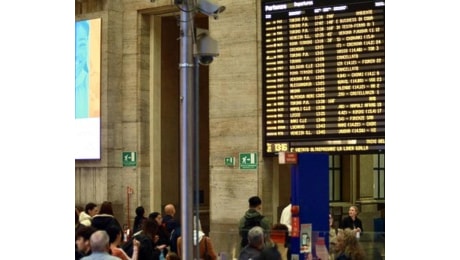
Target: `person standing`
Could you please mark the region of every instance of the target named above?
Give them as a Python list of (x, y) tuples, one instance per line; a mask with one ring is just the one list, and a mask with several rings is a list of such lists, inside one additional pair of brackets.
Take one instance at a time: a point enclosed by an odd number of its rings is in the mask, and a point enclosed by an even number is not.
[(148, 218), (144, 223), (142, 231), (136, 234), (121, 247), (127, 254), (132, 256), (134, 252), (134, 240), (138, 240), (140, 244), (138, 254), (138, 260), (159, 260), (161, 252), (164, 249), (165, 245), (159, 245), (158, 242), (159, 238), (157, 234), (159, 226), (157, 222), (153, 219)]
[(97, 214), (99, 210), (96, 204), (92, 202), (90, 202), (86, 204), (84, 211), (80, 212), (79, 217), (79, 219), (80, 223), (86, 226), (91, 226), (92, 221), (92, 217)]
[(239, 234), (241, 237), (241, 248), (244, 248), (248, 243), (248, 234), (249, 230), (255, 226), (260, 226), (264, 231), (265, 236), (267, 237), (271, 228), (271, 224), (267, 217), (263, 216), (260, 212), (262, 208), (262, 203), (261, 199), (257, 196), (253, 196), (248, 199), (249, 204), (249, 208), (239, 222)]
[(332, 215), (330, 212), (329, 217), (329, 253), (330, 259), (335, 259), (335, 248), (337, 241), (337, 231), (334, 226), (334, 220)]
[(99, 213), (93, 216), (92, 222), (92, 226), (99, 230), (103, 230), (107, 231), (108, 227), (111, 225), (115, 225), (117, 226), (122, 230), (121, 226), (119, 222), (114, 216), (113, 208), (112, 207), (112, 203), (109, 201), (105, 201), (101, 204), (100, 208)]
[(335, 260), (362, 260), (366, 259), (366, 255), (356, 235), (356, 231), (349, 228), (344, 229), (338, 229), (338, 233), (336, 238), (337, 242), (335, 249), (336, 253)]
[(175, 219), (175, 215), (176, 211), (175, 206), (172, 204), (167, 204), (164, 208), (164, 215), (162, 219), (162, 224), (166, 229), (166, 230), (170, 236), (170, 251), (177, 253), (178, 253), (177, 244), (177, 238), (182, 235), (181, 234), (180, 222), (179, 221)]
[(110, 254), (114, 256), (118, 257), (123, 260), (136, 260), (138, 259), (138, 255), (140, 244), (139, 240), (133, 239), (132, 244), (133, 242), (133, 249), (132, 256), (129, 256), (120, 246), (122, 239), (123, 234), (121, 229), (119, 229), (119, 227), (115, 225), (111, 225), (110, 227), (109, 225), (107, 232), (109, 236), (110, 250)]
[(286, 239), (286, 247), (288, 248), (287, 253), (287, 259), (291, 259), (290, 244), (292, 227), (291, 222), (292, 218), (292, 214), (291, 210), (292, 206), (292, 198), (290, 198), (290, 202), (282, 211), (280, 219), (280, 223), (286, 225), (288, 229), (288, 235)]
[(109, 237), (106, 231), (102, 230), (98, 230), (93, 233), (90, 238), (91, 251), (92, 251), (90, 255), (83, 257), (82, 260), (120, 260), (120, 258), (113, 256), (109, 254), (110, 246), (109, 241)]
[[(200, 221), (198, 221), (198, 228), (196, 228), (196, 224), (194, 222), (193, 239), (193, 245), (194, 249), (193, 252), (193, 256), (194, 258), (196, 254), (195, 249), (198, 244), (200, 259), (206, 259), (205, 257), (205, 253), (206, 253), (210, 260), (217, 260), (217, 255), (215, 251), (210, 237), (206, 235), (205, 234), (202, 230)], [(182, 237), (178, 237), (177, 240), (177, 251), (178, 249), (177, 255), (182, 258), (183, 257), (182, 250), (181, 245), (182, 247)]]
[(166, 229), (166, 228), (162, 223), (162, 215), (158, 212), (153, 212), (149, 214), (148, 219), (154, 220), (156, 221), (158, 225), (158, 229), (157, 233), (158, 239), (157, 244), (160, 245), (164, 245), (164, 250), (163, 248), (162, 253), (165, 257), (166, 256), (169, 250), (168, 249), (171, 243), (170, 239), (170, 235)]
[(265, 238), (264, 231), (261, 227), (257, 226), (251, 228), (248, 233), (248, 243), (241, 251), (239, 255), (238, 260), (258, 259), (260, 256), (265, 247)]
[(133, 230), (133, 234), (137, 233), (138, 231), (142, 230), (142, 226), (144, 221), (147, 219), (144, 215), (145, 214), (145, 210), (142, 206), (140, 206), (135, 209), (136, 216), (134, 219)]
[(164, 211), (165, 215), (163, 216), (162, 223), (165, 226), (167, 231), (171, 234), (171, 233), (178, 225), (176, 220), (175, 217), (176, 210), (174, 205), (172, 204), (167, 204), (166, 206), (165, 204)]
[(343, 218), (340, 224), (340, 228), (343, 229), (349, 228), (355, 232), (358, 239), (363, 231), (362, 223), (361, 221), (358, 217), (359, 211), (357, 206), (352, 205), (349, 209), (347, 217)]
[(83, 227), (85, 227), (85, 225), (81, 224), (79, 220), (79, 213), (77, 207), (75, 210), (75, 235), (79, 229)]
[(84, 226), (82, 227), (76, 231), (76, 233), (75, 238), (76, 236), (75, 245), (76, 243), (75, 260), (80, 259), (91, 254), (91, 250), (90, 239), (92, 234), (97, 231), (94, 227), (90, 226)]

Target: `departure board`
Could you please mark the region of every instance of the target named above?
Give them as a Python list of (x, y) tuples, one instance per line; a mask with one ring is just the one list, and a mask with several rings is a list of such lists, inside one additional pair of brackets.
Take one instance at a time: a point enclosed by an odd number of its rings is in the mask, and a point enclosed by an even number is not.
[(262, 50), (263, 116), (264, 156), (273, 156), (282, 151), (297, 152), (360, 153), (369, 153), (384, 152), (385, 142), (385, 84), (385, 34), (384, 1), (341, 1), (337, 0), (299, 1), (262, 0)]

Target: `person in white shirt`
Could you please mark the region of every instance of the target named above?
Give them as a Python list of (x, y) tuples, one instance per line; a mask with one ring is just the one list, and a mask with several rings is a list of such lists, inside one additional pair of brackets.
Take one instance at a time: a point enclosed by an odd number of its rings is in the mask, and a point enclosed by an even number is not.
[(280, 223), (286, 225), (288, 228), (288, 233), (290, 237), (291, 235), (291, 229), (292, 231), (291, 220), (292, 216), (291, 212), (291, 208), (292, 204), (291, 203), (285, 207), (282, 212), (280, 219)]
[(286, 225), (288, 228), (288, 232), (287, 245), (286, 245), (288, 249), (287, 252), (287, 259), (291, 259), (290, 242), (292, 226), (291, 227), (292, 212), (291, 214), (292, 199), (290, 198), (291, 203), (288, 204), (283, 210), (281, 214), (280, 221), (280, 223)]

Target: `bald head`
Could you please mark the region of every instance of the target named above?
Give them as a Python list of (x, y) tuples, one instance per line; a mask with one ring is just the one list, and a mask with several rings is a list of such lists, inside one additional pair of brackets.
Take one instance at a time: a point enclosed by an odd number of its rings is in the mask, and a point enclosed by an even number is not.
[(106, 231), (102, 230), (98, 230), (91, 235), (90, 239), (90, 243), (92, 252), (107, 252), (109, 248), (109, 237)]
[(175, 208), (173, 204), (167, 204), (166, 206), (165, 204), (164, 210), (166, 215), (169, 215), (174, 216), (176, 212)]

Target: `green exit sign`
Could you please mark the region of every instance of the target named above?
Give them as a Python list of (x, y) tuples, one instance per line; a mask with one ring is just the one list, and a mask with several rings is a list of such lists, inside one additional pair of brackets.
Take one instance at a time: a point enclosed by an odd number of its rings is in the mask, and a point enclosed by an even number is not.
[(137, 157), (136, 152), (122, 152), (122, 156), (123, 166), (136, 166), (137, 162)]
[(239, 159), (240, 169), (257, 169), (257, 161), (258, 163), (257, 157), (257, 153), (240, 153), (239, 155)]
[(225, 157), (225, 165), (228, 166), (234, 166), (235, 164), (235, 158), (233, 157)]

